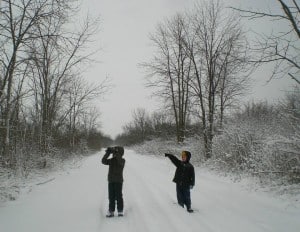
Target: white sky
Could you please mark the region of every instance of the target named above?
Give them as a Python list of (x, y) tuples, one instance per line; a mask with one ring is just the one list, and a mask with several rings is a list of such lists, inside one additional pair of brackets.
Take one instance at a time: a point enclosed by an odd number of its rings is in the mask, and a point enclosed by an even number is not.
[[(160, 105), (157, 99), (150, 98), (151, 90), (144, 87), (145, 81), (143, 72), (136, 66), (140, 63), (151, 59), (151, 48), (149, 39), (149, 35), (158, 23), (177, 12), (193, 6), (194, 0), (83, 0), (83, 12), (88, 10), (90, 15), (100, 15), (101, 20), (100, 31), (95, 46), (102, 48), (97, 58), (101, 63), (95, 65), (84, 75), (88, 80), (95, 83), (100, 82), (108, 75), (111, 79), (114, 86), (108, 95), (107, 93), (104, 101), (99, 101), (99, 107), (101, 114), (102, 131), (106, 134), (114, 137), (122, 132), (122, 126), (131, 120), (132, 111), (138, 107), (142, 107), (149, 111), (153, 111), (159, 108)], [(284, 95), (284, 91), (292, 86), (292, 82), (286, 79), (274, 80), (267, 85), (268, 76), (264, 67), (254, 74), (255, 84), (252, 93), (248, 98), (257, 100), (259, 99), (273, 101)], [(275, 0), (226, 0), (226, 4), (233, 6), (251, 9), (260, 9), (260, 10), (272, 8), (277, 4)]]

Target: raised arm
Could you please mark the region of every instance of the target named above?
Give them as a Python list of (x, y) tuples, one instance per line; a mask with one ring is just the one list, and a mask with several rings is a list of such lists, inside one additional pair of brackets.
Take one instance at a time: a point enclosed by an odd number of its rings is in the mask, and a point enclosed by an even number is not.
[(102, 159), (102, 163), (105, 165), (110, 165), (111, 161), (111, 159), (108, 159), (108, 158), (110, 154), (110, 153), (107, 149), (106, 152)]
[(181, 162), (178, 158), (171, 154), (165, 153), (165, 156), (169, 158), (176, 167), (179, 167), (181, 164)]

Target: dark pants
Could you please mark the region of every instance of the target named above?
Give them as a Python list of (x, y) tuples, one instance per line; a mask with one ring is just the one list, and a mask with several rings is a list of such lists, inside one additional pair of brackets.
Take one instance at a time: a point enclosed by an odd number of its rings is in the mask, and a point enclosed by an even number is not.
[(177, 184), (176, 183), (176, 188), (178, 204), (184, 207), (185, 204), (188, 210), (189, 209), (191, 208), (191, 203), (190, 190), (189, 186), (185, 186)]
[(109, 210), (110, 212), (114, 212), (115, 210), (115, 202), (117, 202), (117, 208), (118, 212), (124, 211), (123, 210), (123, 204), (122, 187), (123, 184), (121, 183), (113, 182), (109, 182), (108, 185), (109, 203)]

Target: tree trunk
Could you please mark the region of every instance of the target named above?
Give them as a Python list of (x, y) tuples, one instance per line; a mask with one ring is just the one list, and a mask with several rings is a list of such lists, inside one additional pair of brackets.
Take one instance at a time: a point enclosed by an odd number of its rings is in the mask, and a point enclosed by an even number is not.
[(7, 81), (8, 79), (7, 86), (6, 106), (5, 112), (6, 112), (4, 116), (6, 117), (4, 118), (5, 124), (5, 133), (4, 146), (3, 150), (4, 152), (4, 156), (9, 158), (9, 162), (11, 166), (12, 162), (12, 155), (10, 151), (10, 131), (11, 127), (10, 123), (11, 113), (11, 92), (12, 88), (14, 71), (16, 59), (16, 54), (14, 51), (10, 64), (8, 68), (8, 76)]

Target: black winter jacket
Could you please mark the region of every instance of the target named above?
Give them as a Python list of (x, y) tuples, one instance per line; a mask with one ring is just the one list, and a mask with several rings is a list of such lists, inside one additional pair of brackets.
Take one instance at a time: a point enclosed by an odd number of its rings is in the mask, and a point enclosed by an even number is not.
[(173, 183), (174, 182), (185, 187), (192, 186), (196, 185), (195, 184), (195, 174), (193, 165), (187, 161), (188, 162), (184, 162), (180, 160), (176, 157), (174, 155), (168, 154), (167, 156), (177, 168), (176, 167), (175, 175), (173, 179)]
[(108, 182), (113, 182), (122, 183), (123, 181), (123, 169), (125, 165), (125, 159), (124, 159), (120, 156), (115, 156), (112, 158), (108, 159), (110, 153), (106, 152), (102, 159), (102, 163), (106, 165), (109, 165), (108, 178)]

